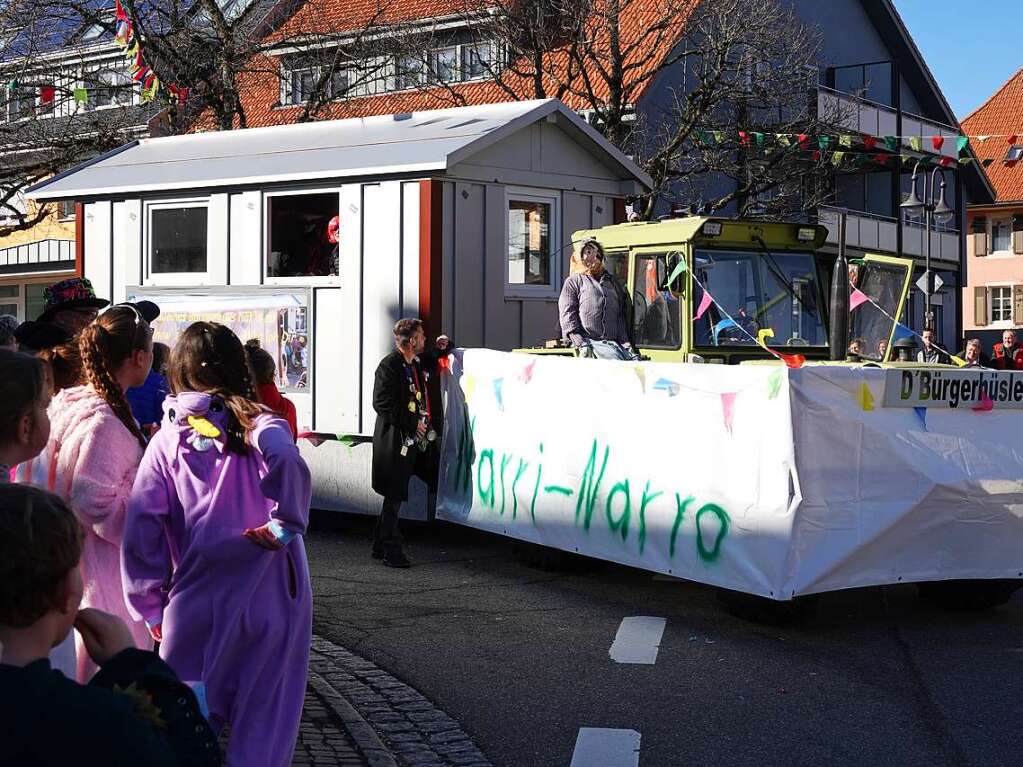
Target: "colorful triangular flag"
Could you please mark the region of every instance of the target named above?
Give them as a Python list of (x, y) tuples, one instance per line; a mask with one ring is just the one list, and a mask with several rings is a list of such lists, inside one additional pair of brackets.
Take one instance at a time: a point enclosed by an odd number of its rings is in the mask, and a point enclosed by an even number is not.
[(913, 407), (914, 410), (917, 416), (920, 421), (924, 431), (927, 431), (927, 407)]
[(863, 411), (868, 412), (875, 410), (874, 400), (874, 396), (866, 382), (862, 382), (859, 391), (859, 402)]
[(736, 393), (720, 393), (724, 426), (730, 435), (733, 428), (734, 408)]

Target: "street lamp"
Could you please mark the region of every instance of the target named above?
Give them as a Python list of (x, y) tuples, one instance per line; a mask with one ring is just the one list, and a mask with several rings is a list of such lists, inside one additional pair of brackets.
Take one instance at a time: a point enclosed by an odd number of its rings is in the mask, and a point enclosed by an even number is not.
[[(931, 300), (933, 280), (931, 274), (931, 222), (946, 223), (954, 217), (955, 211), (947, 205), (945, 196), (946, 184), (943, 169), (937, 166), (930, 174), (924, 174), (924, 192), (922, 200), (917, 194), (917, 176), (921, 164), (919, 160), (914, 167), (911, 183), (911, 191), (900, 207), (908, 213), (919, 215), (923, 211), (925, 218), (925, 235), (926, 239), (925, 254), (926, 289), (925, 294), (925, 325), (933, 328), (934, 322), (931, 306)], [(940, 186), (936, 190), (935, 185), (939, 173), (941, 173)]]

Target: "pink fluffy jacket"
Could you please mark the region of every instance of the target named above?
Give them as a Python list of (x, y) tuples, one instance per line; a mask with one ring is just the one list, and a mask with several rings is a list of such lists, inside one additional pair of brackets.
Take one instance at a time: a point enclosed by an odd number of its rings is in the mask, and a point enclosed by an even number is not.
[[(93, 607), (115, 614), (125, 620), (132, 632), (138, 648), (151, 649), (152, 643), (144, 623), (132, 620), (126, 605), (122, 584), (120, 557), (126, 507), (143, 452), (136, 438), (118, 418), (109, 405), (88, 385), (63, 390), (54, 397), (50, 406), (51, 434), (47, 447), (29, 469), (33, 483), (55, 492), (67, 502), (82, 524), (85, 534), (81, 566), (84, 588), (82, 606)], [(84, 684), (96, 670), (76, 633), (77, 679)]]

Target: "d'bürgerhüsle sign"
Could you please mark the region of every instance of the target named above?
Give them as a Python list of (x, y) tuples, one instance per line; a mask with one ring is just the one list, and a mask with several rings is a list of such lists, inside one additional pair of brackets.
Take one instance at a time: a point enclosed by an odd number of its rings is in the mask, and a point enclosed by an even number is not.
[(1023, 372), (996, 371), (977, 369), (939, 369), (916, 368), (912, 369), (891, 369), (886, 371), (884, 401), (885, 407), (968, 408), (982, 403), (987, 395), (997, 408), (1023, 409)]

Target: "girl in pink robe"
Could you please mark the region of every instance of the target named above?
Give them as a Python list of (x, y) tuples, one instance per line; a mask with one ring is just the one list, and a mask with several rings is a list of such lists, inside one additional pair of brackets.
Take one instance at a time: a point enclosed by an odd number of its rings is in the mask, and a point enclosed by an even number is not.
[[(88, 383), (60, 390), (52, 399), (49, 409), (51, 428), (47, 446), (38, 458), (19, 467), (19, 478), (55, 492), (69, 505), (85, 530), (80, 568), (85, 588), (81, 606), (97, 608), (125, 620), (139, 649), (152, 649), (152, 641), (143, 622), (132, 618), (125, 601), (120, 566), (121, 547), (127, 503), (146, 441), (130, 412), (124, 391), (143, 382), (152, 363), (152, 340), (150, 328), (134, 307), (126, 304), (112, 307), (82, 331), (79, 341), (82, 369)], [(86, 651), (79, 635), (75, 633), (77, 662), (76, 677), (80, 683), (87, 683), (97, 669)]]
[(286, 422), (258, 405), (241, 343), (227, 327), (212, 323), (195, 323), (186, 330), (173, 352), (169, 375), (172, 393), (164, 402), (165, 420), (144, 455), (129, 505), (122, 559), (126, 596), (134, 612), (149, 625), (155, 638), (162, 639), (160, 654), (205, 702), (215, 731), (229, 724), (228, 765), (286, 767), (291, 762), (304, 700), (311, 634), (312, 596), (302, 535), (306, 530), (311, 491), (310, 476)]

